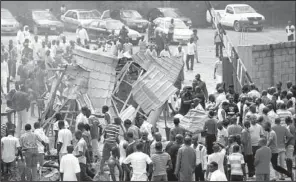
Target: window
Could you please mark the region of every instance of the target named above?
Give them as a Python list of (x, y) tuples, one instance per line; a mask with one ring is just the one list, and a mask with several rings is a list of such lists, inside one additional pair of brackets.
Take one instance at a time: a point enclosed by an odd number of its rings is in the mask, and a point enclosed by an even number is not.
[(236, 14), (251, 13), (256, 13), (256, 12), (252, 7), (248, 6), (237, 6), (239, 7), (234, 7), (235, 12)]
[[(188, 28), (185, 23), (181, 20), (177, 19), (174, 20), (175, 29), (188, 29)], [(166, 29), (168, 29), (170, 24), (172, 23), (169, 21), (167, 21), (165, 25)]]
[(78, 19), (77, 12), (74, 12), (72, 18), (74, 19)]
[(137, 11), (131, 10), (125, 10), (120, 12), (121, 17), (126, 18), (142, 18), (142, 17)]
[(96, 21), (94, 21), (90, 23), (90, 26), (93, 27), (98, 27), (98, 26), (100, 22)]
[(1, 9), (1, 18), (6, 19), (13, 19), (13, 15), (8, 11), (4, 11), (6, 10), (2, 11)]
[(73, 17), (73, 13), (75, 12), (72, 11), (67, 11), (69, 12), (65, 14), (65, 17), (72, 18)]
[(101, 18), (97, 16), (94, 12), (90, 11), (83, 11), (79, 12), (79, 19), (99, 19)]
[(234, 14), (234, 12), (232, 8), (231, 7), (227, 7), (226, 12), (226, 13), (230, 14)]
[(57, 20), (50, 12), (46, 11), (33, 11), (32, 13), (32, 17), (35, 19), (40, 20)]

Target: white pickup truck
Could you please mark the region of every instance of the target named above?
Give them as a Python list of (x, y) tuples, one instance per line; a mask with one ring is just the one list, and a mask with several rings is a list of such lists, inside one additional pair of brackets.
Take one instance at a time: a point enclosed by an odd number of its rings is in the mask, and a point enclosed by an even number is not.
[[(262, 31), (263, 29), (263, 24), (265, 20), (264, 16), (258, 13), (250, 6), (246, 4), (230, 4), (226, 6), (225, 10), (215, 10), (215, 14), (217, 15), (220, 20), (221, 25), (227, 27), (233, 27), (234, 30), (238, 32), (242, 31), (243, 29), (250, 28), (256, 28), (257, 31)], [(212, 20), (209, 11), (207, 11), (207, 16), (206, 14), (207, 22), (212, 24)]]

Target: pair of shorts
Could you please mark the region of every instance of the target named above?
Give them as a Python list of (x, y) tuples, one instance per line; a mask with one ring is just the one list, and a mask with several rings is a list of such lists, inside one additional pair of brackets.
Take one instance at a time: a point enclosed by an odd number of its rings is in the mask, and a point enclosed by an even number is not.
[(111, 150), (112, 148), (117, 146), (117, 143), (111, 143), (105, 142), (103, 148), (103, 152), (102, 156), (103, 160), (107, 161), (110, 157), (111, 155)]

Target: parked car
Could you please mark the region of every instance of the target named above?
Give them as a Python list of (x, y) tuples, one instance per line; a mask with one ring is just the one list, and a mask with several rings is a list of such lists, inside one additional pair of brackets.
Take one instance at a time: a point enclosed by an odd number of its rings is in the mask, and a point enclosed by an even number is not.
[[(175, 27), (174, 31), (173, 38), (172, 42), (176, 43), (178, 42), (182, 44), (189, 42), (190, 39), (192, 34), (193, 34), (193, 31), (189, 29), (189, 27), (180, 19), (176, 19), (178, 18), (174, 19), (174, 23)], [(155, 31), (160, 31), (164, 33), (166, 36), (168, 33), (169, 25), (171, 22), (171, 18), (167, 17), (159, 17), (154, 20), (155, 25), (156, 23), (156, 27)]]
[(19, 23), (11, 13), (9, 10), (1, 8), (1, 35), (4, 34), (16, 34), (20, 25)]
[[(114, 29), (115, 35), (117, 35), (118, 36), (120, 31), (124, 25), (121, 21), (113, 19), (103, 19), (99, 20), (95, 20), (88, 24), (83, 27), (87, 30), (90, 40), (93, 41), (97, 41), (101, 35), (101, 34), (106, 38)], [(138, 45), (139, 41), (142, 37), (142, 35), (138, 32), (134, 30), (127, 27), (126, 27), (128, 31), (128, 36), (130, 40), (131, 43), (135, 45)]]
[(182, 20), (187, 26), (191, 28), (192, 24), (192, 22), (190, 18), (184, 16), (179, 10), (180, 9), (174, 8), (154, 8), (150, 10), (148, 14), (148, 21), (151, 17), (152, 19), (152, 21), (159, 17), (164, 17), (177, 18)]
[(104, 13), (105, 16), (101, 18), (104, 18), (102, 19), (110, 18), (122, 21), (122, 22), (130, 28), (136, 30), (140, 32), (146, 32), (146, 30), (148, 27), (149, 22), (143, 18), (139, 12), (135, 10), (106, 10)]
[[(256, 28), (257, 31), (262, 31), (265, 20), (264, 16), (258, 13), (250, 6), (246, 4), (231, 4), (226, 6), (225, 10), (215, 10), (215, 12), (219, 17), (221, 25), (227, 27), (232, 27), (235, 31), (239, 32), (246, 28)], [(207, 10), (207, 22), (212, 23), (212, 20), (209, 12)]]
[(68, 10), (65, 14), (61, 16), (61, 19), (65, 26), (65, 29), (68, 30), (75, 31), (77, 28), (79, 24), (84, 25), (88, 24), (93, 21), (96, 20), (100, 19), (101, 17), (99, 16), (100, 12), (96, 10), (75, 9), (74, 9), (72, 10)]
[(19, 21), (24, 25), (28, 25), (31, 32), (32, 32), (36, 35), (40, 34), (41, 33), (55, 34), (58, 35), (64, 32), (64, 24), (60, 21), (50, 12), (46, 10), (42, 9), (32, 9), (34, 10), (30, 10), (24, 14), (18, 17)]

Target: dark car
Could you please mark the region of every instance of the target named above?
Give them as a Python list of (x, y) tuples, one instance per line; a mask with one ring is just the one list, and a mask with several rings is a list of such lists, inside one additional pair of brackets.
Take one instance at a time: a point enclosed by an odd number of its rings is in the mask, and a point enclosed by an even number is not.
[(148, 20), (152, 19), (152, 21), (159, 17), (168, 17), (181, 19), (188, 27), (190, 27), (192, 26), (192, 22), (190, 18), (186, 17), (176, 8), (154, 8), (150, 10), (147, 17)]
[(28, 25), (31, 31), (36, 35), (43, 33), (54, 34), (58, 35), (64, 32), (64, 24), (55, 17), (52, 13), (47, 10), (39, 9), (35, 9), (29, 11), (23, 15), (18, 17), (19, 21), (24, 25)]
[(148, 29), (148, 24), (149, 22), (143, 18), (139, 12), (135, 10), (111, 10), (109, 14), (110, 16), (110, 18), (122, 21), (122, 22), (130, 28), (136, 30), (140, 32), (146, 32), (147, 27)]

